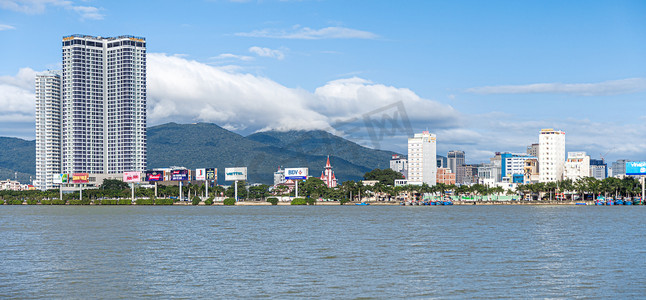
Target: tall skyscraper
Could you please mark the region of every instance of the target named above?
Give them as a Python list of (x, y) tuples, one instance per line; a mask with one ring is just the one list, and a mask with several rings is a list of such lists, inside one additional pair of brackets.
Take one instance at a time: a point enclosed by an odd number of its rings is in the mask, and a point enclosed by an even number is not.
[(36, 142), (36, 177), (33, 185), (38, 189), (42, 190), (51, 189), (55, 187), (53, 183), (53, 174), (61, 173), (61, 83), (61, 75), (55, 72), (49, 72), (35, 76), (35, 80)]
[(563, 179), (565, 160), (565, 132), (552, 129), (541, 129), (539, 136), (539, 173), (540, 171), (539, 182), (553, 182)]
[(413, 138), (408, 139), (408, 184), (420, 185), (424, 183), (432, 186), (436, 184), (437, 167), (436, 148), (436, 136), (425, 130), (422, 134), (415, 134)]
[(36, 185), (40, 190), (54, 187), (52, 182), (53, 174), (82, 172), (89, 173), (120, 173), (126, 171), (143, 171), (146, 167), (146, 42), (144, 38), (130, 36), (108, 37), (98, 37), (83, 35), (71, 35), (62, 38), (62, 75), (48, 73), (36, 77), (36, 133), (37, 139), (36, 158)]
[(63, 62), (62, 83), (62, 172), (117, 173), (128, 171), (141, 171), (146, 169), (146, 42), (144, 38), (131, 36), (107, 37), (99, 37), (83, 35), (71, 35), (63, 38), (62, 49)]
[(464, 165), (465, 163), (465, 152), (463, 151), (455, 150), (453, 151), (449, 151), (447, 156), (448, 164), (448, 168), (452, 170), (450, 171), (453, 173), (457, 173), (458, 167)]

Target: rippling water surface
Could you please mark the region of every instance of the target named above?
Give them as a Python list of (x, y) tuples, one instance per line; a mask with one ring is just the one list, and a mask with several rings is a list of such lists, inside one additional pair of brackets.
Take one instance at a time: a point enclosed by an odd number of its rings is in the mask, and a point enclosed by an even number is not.
[(0, 298), (133, 298), (137, 297), (226, 298), (238, 297), (287, 298), (529, 298), (539, 297), (646, 298), (646, 207), (504, 206), (405, 207), (395, 206), (334, 206), (294, 207), (290, 206), (234, 207), (118, 207), (0, 206)]

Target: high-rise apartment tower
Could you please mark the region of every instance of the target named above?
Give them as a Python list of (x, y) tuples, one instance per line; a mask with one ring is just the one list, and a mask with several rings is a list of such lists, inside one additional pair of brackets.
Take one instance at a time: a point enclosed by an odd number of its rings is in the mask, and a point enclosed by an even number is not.
[(62, 154), (61, 172), (66, 173), (80, 172), (97, 173), (118, 173), (126, 171), (143, 171), (146, 167), (146, 42), (144, 38), (131, 36), (101, 37), (82, 35), (71, 35), (63, 38), (62, 45), (63, 66), (62, 77)]
[(35, 94), (36, 100), (35, 104), (36, 130), (36, 177), (33, 185), (38, 189), (43, 190), (55, 188), (53, 181), (53, 174), (61, 173), (61, 75), (55, 72), (49, 72), (37, 75), (35, 79)]
[(539, 162), (539, 182), (555, 182), (563, 179), (564, 168), (565, 164), (565, 132), (552, 129), (541, 129), (539, 136), (539, 154), (538, 158)]
[(436, 136), (425, 130), (422, 134), (415, 134), (413, 138), (408, 139), (408, 184), (420, 185), (425, 183), (431, 186), (436, 184), (437, 167), (436, 152)]

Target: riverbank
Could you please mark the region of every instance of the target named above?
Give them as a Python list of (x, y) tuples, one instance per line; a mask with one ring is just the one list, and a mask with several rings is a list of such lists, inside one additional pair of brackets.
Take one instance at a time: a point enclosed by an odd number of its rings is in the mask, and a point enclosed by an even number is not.
[[(584, 205), (595, 205), (594, 201), (585, 201), (581, 202), (569, 201), (562, 202), (556, 201), (452, 201), (453, 205), (489, 206), (496, 205), (532, 205), (536, 206), (545, 205), (562, 205), (569, 206), (586, 204)], [(271, 203), (262, 201), (239, 201), (235, 203), (238, 206), (271, 206)], [(367, 203), (373, 206), (396, 206), (401, 205), (401, 202), (395, 201), (368, 201)], [(337, 201), (317, 201), (315, 205), (322, 206), (335, 206), (342, 205)], [(185, 201), (180, 201), (172, 204), (174, 206), (193, 206), (191, 202)], [(16, 205), (47, 205), (47, 204), (22, 202), (22, 204), (13, 204)], [(281, 201), (276, 204), (279, 206), (291, 205), (291, 202), (285, 201)], [(122, 205), (111, 205), (90, 203), (84, 205), (109, 206), (124, 206)], [(362, 202), (347, 202), (343, 205), (351, 206)], [(223, 202), (219, 201), (212, 204), (214, 206), (224, 206)], [(67, 203), (63, 205), (74, 206), (82, 206), (77, 204), (71, 204)], [(198, 204), (198, 206), (206, 206), (203, 201)], [(134, 203), (132, 204), (127, 204), (133, 206), (138, 205)], [(149, 205), (145, 205), (139, 204), (139, 206), (151, 206)]]

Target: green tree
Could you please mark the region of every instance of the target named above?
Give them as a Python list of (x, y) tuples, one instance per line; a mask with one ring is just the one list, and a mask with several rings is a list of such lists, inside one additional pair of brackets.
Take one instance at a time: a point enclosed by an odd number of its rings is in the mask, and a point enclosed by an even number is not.
[(309, 197), (317, 198), (327, 194), (327, 190), (328, 188), (326, 184), (319, 178), (311, 177), (303, 182), (302, 187), (299, 185), (299, 195), (303, 190), (303, 195)]
[[(238, 198), (241, 199), (246, 199), (248, 194), (248, 192), (246, 188), (246, 182), (244, 181), (239, 181), (238, 184)], [(225, 195), (227, 197), (234, 197), (235, 195), (235, 183), (234, 183), (226, 190)]]
[(402, 179), (404, 178), (402, 174), (398, 172), (391, 169), (375, 169), (364, 174), (364, 180), (375, 180), (379, 181), (383, 185), (389, 185), (393, 186), (396, 179)]
[(265, 184), (261, 184), (263, 185), (253, 186), (249, 187), (249, 191), (248, 198), (251, 199), (260, 200), (264, 199), (270, 194), (269, 191), (269, 186)]
[(101, 184), (101, 189), (106, 190), (121, 190), (128, 189), (130, 188), (129, 184), (117, 179), (104, 179), (102, 186)]

